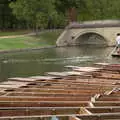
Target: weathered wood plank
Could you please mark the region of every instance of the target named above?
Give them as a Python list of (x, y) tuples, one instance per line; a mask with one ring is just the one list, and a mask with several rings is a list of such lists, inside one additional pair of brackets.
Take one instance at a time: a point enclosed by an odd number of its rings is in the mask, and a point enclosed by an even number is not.
[(88, 106), (88, 101), (0, 101), (0, 107), (83, 107)]
[(107, 106), (111, 106), (109, 107), (116, 106), (120, 106), (120, 101), (97, 101), (93, 103), (92, 103), (95, 107), (104, 106), (104, 107)]
[(89, 101), (91, 97), (92, 96), (88, 96), (82, 97), (83, 96), (79, 97), (80, 96), (76, 97), (78, 96), (73, 97), (75, 96), (71, 97), (42, 97), (34, 96), (36, 97), (30, 96), (0, 96), (0, 101), (85, 101), (83, 100), (88, 101)]

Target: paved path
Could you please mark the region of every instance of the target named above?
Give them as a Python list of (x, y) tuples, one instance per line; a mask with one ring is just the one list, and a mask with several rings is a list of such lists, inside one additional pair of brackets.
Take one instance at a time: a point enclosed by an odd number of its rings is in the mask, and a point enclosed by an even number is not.
[[(0, 38), (14, 38), (18, 37), (31, 36), (36, 35), (36, 33), (34, 32), (30, 32), (32, 33), (29, 33), (21, 35), (14, 35), (4, 36), (0, 36)], [(37, 34), (41, 34), (42, 33), (55, 31), (61, 30), (63, 29), (54, 29), (52, 30), (44, 30), (37, 33)]]
[(0, 38), (11, 38), (22, 37), (26, 36), (35, 35), (37, 33), (27, 33), (29, 34), (17, 35), (12, 35), (4, 36), (0, 36)]

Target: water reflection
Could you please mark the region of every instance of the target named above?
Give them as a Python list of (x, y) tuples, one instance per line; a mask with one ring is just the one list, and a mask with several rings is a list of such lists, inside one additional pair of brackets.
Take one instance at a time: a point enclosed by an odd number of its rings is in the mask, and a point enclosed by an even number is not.
[(3, 80), (9, 77), (20, 77), (38, 75), (42, 75), (46, 72), (55, 71), (61, 71), (65, 70), (64, 66), (67, 65), (72, 65), (87, 66), (91, 66), (93, 63), (98, 62), (102, 62), (119, 63), (120, 61), (120, 59), (118, 58), (113, 58), (109, 55), (113, 48), (106, 48), (87, 46), (83, 46), (85, 47), (73, 47), (61, 48), (57, 48), (45, 49), (27, 52), (3, 54), (0, 55), (0, 76), (1, 80)]

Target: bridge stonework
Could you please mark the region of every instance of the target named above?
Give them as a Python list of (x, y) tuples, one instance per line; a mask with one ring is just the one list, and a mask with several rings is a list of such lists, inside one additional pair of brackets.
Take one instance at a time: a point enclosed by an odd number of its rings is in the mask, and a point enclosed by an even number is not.
[[(120, 33), (120, 21), (111, 21), (113, 22), (109, 21), (109, 22), (104, 21), (101, 23), (97, 23), (87, 24), (89, 23), (85, 24), (87, 23), (81, 24), (73, 24), (68, 26), (59, 37), (57, 40), (56, 45), (59, 46), (70, 46), (74, 45), (91, 44), (103, 44), (107, 46), (112, 46), (116, 44), (115, 37), (116, 39), (116, 34), (119, 33)], [(95, 40), (91, 40), (87, 41), (89, 39), (87, 38), (92, 38), (93, 34), (94, 35), (93, 39)], [(98, 36), (98, 39), (95, 39), (95, 36)]]

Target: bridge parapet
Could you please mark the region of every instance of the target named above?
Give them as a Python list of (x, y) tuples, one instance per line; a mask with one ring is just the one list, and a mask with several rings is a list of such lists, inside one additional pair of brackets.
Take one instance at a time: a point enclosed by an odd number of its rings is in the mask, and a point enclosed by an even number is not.
[(105, 20), (103, 21), (92, 21), (79, 23), (75, 22), (72, 23), (65, 28), (70, 29), (72, 29), (77, 28), (75, 29), (79, 28), (77, 29), (82, 28), (98, 28), (111, 27), (120, 27), (120, 20)]

